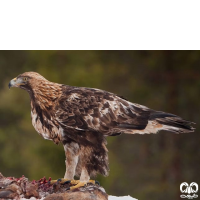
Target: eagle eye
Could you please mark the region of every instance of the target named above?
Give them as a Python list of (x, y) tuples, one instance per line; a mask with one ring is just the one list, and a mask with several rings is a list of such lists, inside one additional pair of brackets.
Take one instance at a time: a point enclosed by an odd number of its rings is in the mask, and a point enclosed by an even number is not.
[(24, 77), (23, 80), (26, 81), (29, 79), (26, 77)]

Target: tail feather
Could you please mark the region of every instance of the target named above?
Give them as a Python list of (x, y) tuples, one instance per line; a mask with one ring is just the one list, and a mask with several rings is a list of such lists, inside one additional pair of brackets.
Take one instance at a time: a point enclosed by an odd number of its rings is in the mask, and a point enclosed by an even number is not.
[(196, 124), (195, 123), (188, 121), (187, 121), (183, 119), (178, 116), (168, 113), (166, 113), (158, 111), (151, 112), (149, 120), (155, 121), (162, 125), (163, 125), (163, 130), (171, 131), (177, 133), (183, 133), (194, 132), (195, 128), (192, 127), (192, 124)]

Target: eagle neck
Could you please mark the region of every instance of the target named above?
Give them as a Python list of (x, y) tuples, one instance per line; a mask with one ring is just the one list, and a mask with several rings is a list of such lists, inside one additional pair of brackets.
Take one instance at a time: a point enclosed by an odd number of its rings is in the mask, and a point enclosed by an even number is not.
[(52, 108), (55, 104), (56, 100), (61, 96), (61, 91), (62, 93), (61, 86), (63, 85), (55, 83), (54, 83), (47, 81), (45, 82), (43, 82), (34, 86), (32, 90), (32, 94), (30, 94), (31, 100), (33, 103), (33, 105), (37, 105), (43, 110), (48, 110)]

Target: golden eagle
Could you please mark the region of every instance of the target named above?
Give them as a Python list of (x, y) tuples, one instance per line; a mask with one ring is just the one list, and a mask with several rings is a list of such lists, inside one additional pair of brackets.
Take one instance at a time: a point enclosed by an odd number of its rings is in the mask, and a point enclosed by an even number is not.
[(49, 81), (39, 74), (35, 72), (26, 72), (9, 81), (9, 87), (18, 87), (25, 90), (29, 93), (31, 101), (31, 113), (32, 123), (37, 132), (44, 138), (52, 141), (57, 144), (62, 142), (66, 157), (66, 170), (64, 178), (68, 180), (73, 180), (75, 175), (80, 177), (80, 181), (73, 181), (79, 184), (70, 188), (73, 189), (84, 185), (88, 182), (94, 182), (89, 178), (99, 173), (105, 176), (108, 175), (108, 158), (106, 144), (106, 136), (115, 136), (123, 133), (132, 134), (138, 133), (143, 134), (155, 133), (161, 130), (171, 131), (176, 133), (193, 132), (194, 128), (191, 126), (192, 122), (187, 121), (173, 114), (153, 110), (138, 104), (130, 102), (115, 94), (98, 89), (81, 87), (77, 87), (54, 83)]

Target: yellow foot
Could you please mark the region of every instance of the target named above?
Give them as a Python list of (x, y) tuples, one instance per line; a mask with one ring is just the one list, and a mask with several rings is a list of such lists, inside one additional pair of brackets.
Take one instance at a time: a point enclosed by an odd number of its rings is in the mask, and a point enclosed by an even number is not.
[(87, 181), (89, 182), (85, 181), (76, 180), (72, 180), (70, 181), (66, 181), (69, 183), (73, 185), (76, 185), (74, 186), (69, 187), (71, 188), (67, 188), (67, 190), (71, 190), (79, 188), (84, 186), (88, 184), (87, 183), (97, 184), (100, 185), (98, 181), (92, 180)]
[(58, 183), (62, 184), (68, 181), (70, 181), (72, 180), (61, 178), (56, 180), (51, 180), (49, 183), (51, 184)]
[(57, 180), (52, 180), (48, 183), (51, 184), (56, 184), (54, 183), (63, 184), (69, 184), (70, 182), (70, 185), (74, 185), (66, 190), (71, 190), (87, 185), (87, 183), (88, 183), (96, 184), (100, 185), (98, 181), (92, 180), (87, 181), (89, 182), (85, 181), (75, 180), (71, 180), (62, 178)]
[(73, 186), (69, 188), (67, 188), (67, 190), (71, 190), (79, 188), (84, 186), (88, 184), (87, 183), (86, 181), (82, 182), (84, 181), (79, 181), (79, 183), (74, 186)]

